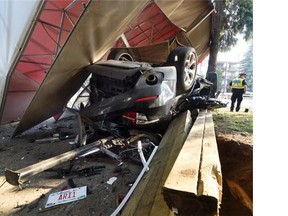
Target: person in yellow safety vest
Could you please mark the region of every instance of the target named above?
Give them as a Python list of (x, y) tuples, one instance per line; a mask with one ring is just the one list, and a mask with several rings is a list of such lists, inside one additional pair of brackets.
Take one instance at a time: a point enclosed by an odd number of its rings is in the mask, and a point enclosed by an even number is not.
[(229, 84), (230, 89), (231, 87), (232, 93), (231, 100), (231, 104), (230, 111), (233, 112), (234, 110), (234, 105), (237, 99), (236, 109), (236, 111), (237, 113), (240, 109), (241, 103), (243, 99), (243, 95), (247, 90), (247, 84), (245, 80), (246, 76), (246, 73), (240, 73), (238, 78), (233, 79)]

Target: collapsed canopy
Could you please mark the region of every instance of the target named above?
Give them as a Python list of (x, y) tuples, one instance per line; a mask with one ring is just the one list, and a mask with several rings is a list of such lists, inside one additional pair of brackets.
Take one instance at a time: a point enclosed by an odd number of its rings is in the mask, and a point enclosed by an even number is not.
[(1, 109), (1, 124), (22, 119), (13, 135), (16, 135), (28, 129), (62, 111), (69, 100), (89, 75), (83, 68), (88, 65), (106, 57), (112, 47), (130, 47), (137, 54), (142, 53), (142, 58), (156, 55), (159, 61), (166, 59), (171, 47), (181, 44), (191, 46), (196, 49), (200, 61), (208, 54), (211, 31), (211, 15), (214, 9), (210, 1), (190, 1), (186, 0), (168, 1), (138, 1), (134, 0), (96, 1), (81, 0), (75, 1), (69, 1), (49, 0), (40, 5), (34, 17), (21, 50), (19, 51), (16, 63), (10, 68)]

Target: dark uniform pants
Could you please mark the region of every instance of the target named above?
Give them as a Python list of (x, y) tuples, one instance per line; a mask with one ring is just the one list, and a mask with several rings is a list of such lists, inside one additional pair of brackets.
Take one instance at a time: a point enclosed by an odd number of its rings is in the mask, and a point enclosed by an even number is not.
[(241, 103), (243, 99), (244, 90), (242, 89), (232, 89), (231, 104), (230, 111), (233, 111), (234, 109), (234, 105), (237, 100), (236, 107), (236, 111), (237, 113), (240, 109)]

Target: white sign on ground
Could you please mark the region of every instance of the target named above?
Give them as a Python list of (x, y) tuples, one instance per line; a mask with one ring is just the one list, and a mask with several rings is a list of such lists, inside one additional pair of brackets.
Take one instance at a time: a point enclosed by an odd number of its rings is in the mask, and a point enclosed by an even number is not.
[(50, 207), (57, 205), (75, 201), (78, 200), (83, 199), (87, 197), (87, 186), (83, 186), (83, 187), (74, 188), (50, 194), (46, 203), (45, 208)]

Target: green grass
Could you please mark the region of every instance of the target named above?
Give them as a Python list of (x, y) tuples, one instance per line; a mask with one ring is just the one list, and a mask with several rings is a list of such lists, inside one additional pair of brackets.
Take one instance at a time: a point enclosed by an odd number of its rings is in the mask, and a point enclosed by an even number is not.
[(215, 130), (223, 132), (240, 132), (253, 133), (253, 113), (251, 112), (246, 113), (244, 112), (230, 112), (229, 110), (225, 109), (215, 109), (213, 112), (213, 118), (214, 122)]

